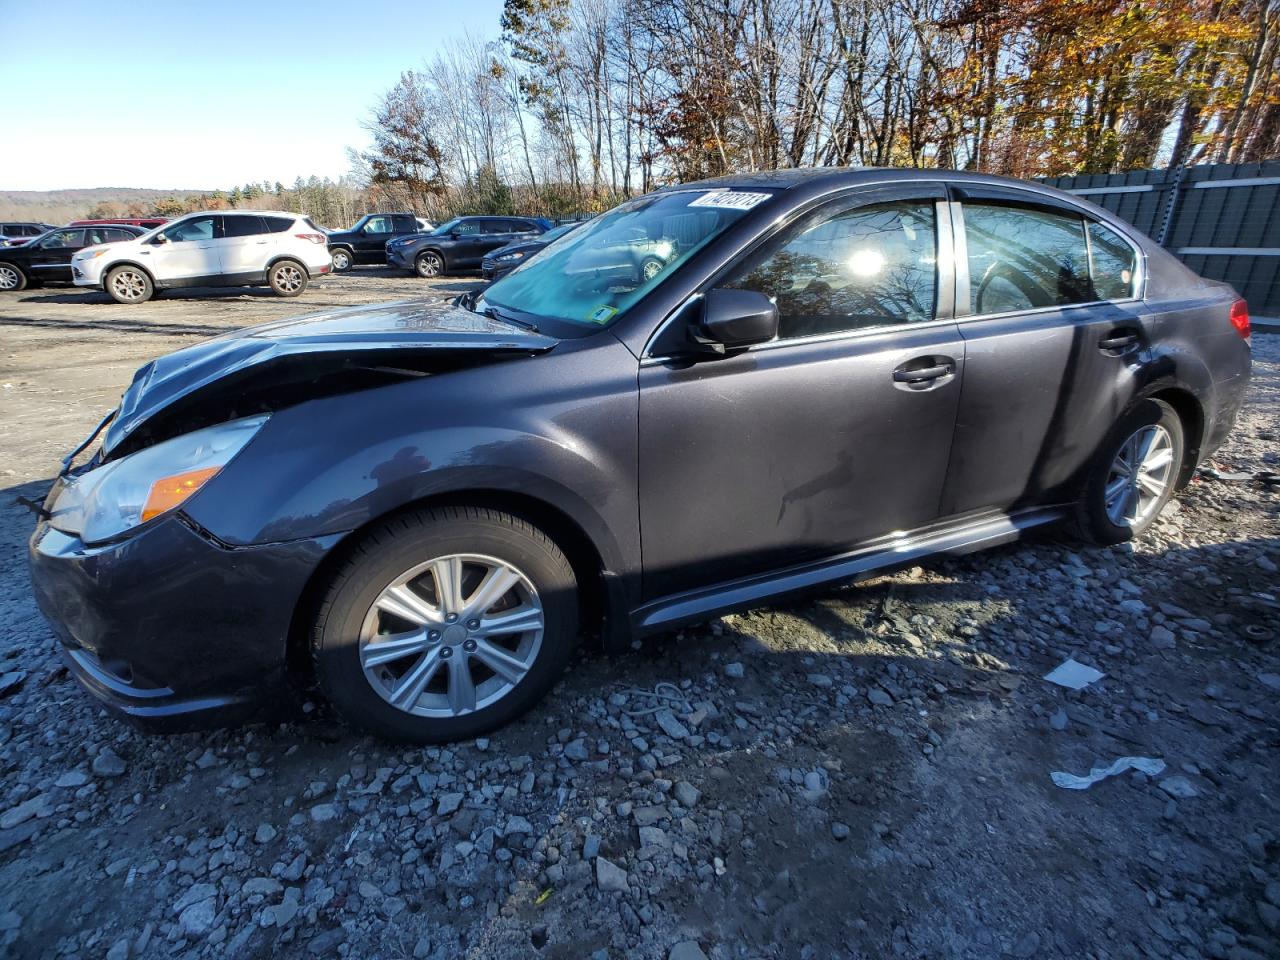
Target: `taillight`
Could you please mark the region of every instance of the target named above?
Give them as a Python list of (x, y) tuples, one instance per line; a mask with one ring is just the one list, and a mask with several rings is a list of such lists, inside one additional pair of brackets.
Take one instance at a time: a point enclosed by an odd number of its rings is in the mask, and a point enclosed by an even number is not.
[(326, 239), (325, 235), (317, 233), (301, 233), (295, 235), (296, 238), (306, 240), (314, 243), (321, 244), (325, 243)]
[(1250, 338), (1251, 330), (1247, 302), (1243, 299), (1237, 299), (1231, 304), (1229, 315), (1230, 322), (1238, 334), (1243, 338)]

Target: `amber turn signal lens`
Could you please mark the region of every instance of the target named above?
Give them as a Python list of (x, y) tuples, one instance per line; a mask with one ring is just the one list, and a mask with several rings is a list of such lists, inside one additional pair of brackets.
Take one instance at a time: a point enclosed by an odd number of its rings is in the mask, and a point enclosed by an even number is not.
[(220, 471), (221, 467), (209, 467), (178, 474), (160, 479), (153, 484), (149, 492), (140, 517), (143, 522), (175, 508), (197, 491), (210, 479)]

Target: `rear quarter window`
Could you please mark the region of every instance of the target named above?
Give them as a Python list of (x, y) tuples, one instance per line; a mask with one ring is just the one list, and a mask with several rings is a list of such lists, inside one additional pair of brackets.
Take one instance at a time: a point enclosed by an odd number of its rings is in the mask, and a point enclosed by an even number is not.
[(1114, 231), (1100, 223), (1088, 222), (1087, 227), (1091, 279), (1097, 300), (1115, 300), (1128, 299), (1134, 296), (1137, 279), (1137, 256), (1132, 246)]
[[(289, 229), (293, 224), (292, 218), (267, 216), (261, 219), (265, 221), (267, 232), (274, 233), (284, 232)], [(318, 232), (319, 228), (315, 227), (309, 219), (305, 221), (314, 229)]]

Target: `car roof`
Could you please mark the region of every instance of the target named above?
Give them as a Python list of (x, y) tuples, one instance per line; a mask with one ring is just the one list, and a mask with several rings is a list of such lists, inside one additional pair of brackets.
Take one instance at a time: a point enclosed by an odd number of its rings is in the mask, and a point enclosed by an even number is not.
[(664, 187), (658, 192), (694, 188), (716, 188), (721, 189), (746, 188), (787, 190), (805, 186), (820, 185), (833, 189), (883, 182), (937, 182), (983, 184), (1020, 187), (1059, 197), (1065, 195), (1060, 191), (1041, 183), (1002, 176), (939, 168), (839, 167), (811, 167), (773, 170), (728, 175)]
[(269, 210), (258, 210), (238, 209), (224, 210), (202, 211), (208, 214), (235, 215), (278, 216), (298, 218), (308, 215), (289, 211)]

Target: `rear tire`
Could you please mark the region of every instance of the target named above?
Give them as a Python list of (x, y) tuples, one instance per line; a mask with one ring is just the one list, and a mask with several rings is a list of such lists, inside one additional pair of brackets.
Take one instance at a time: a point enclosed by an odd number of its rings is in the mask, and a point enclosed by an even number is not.
[(28, 280), (24, 272), (17, 266), (8, 262), (0, 262), (0, 292), (14, 292), (24, 290), (28, 284)]
[(149, 275), (140, 268), (129, 265), (122, 265), (113, 268), (107, 273), (104, 284), (105, 291), (118, 303), (128, 305), (135, 305), (149, 300), (155, 293), (154, 285)]
[(354, 264), (354, 259), (351, 252), (342, 248), (332, 251), (331, 257), (331, 264), (333, 272), (338, 273), (344, 273), (350, 270)]
[(268, 280), (272, 290), (280, 297), (295, 297), (299, 295), (306, 289), (308, 282), (307, 272), (301, 264), (293, 260), (281, 260), (271, 266), (268, 272)]
[(367, 532), (332, 579), (313, 626), (311, 649), (321, 690), (349, 723), (385, 738), (416, 743), (437, 743), (476, 737), (513, 720), (537, 703), (558, 680), (577, 643), (577, 582), (566, 556), (546, 534), (523, 519), (492, 509), (452, 507), (418, 510), (386, 521)]
[(1077, 534), (1084, 539), (1101, 545), (1111, 545), (1140, 537), (1149, 529), (1174, 493), (1185, 454), (1184, 430), (1177, 412), (1165, 402), (1146, 398), (1130, 408), (1119, 420), (1102, 446), (1090, 469), (1083, 495), (1076, 508), (1075, 523)]
[(428, 279), (440, 276), (445, 271), (445, 264), (440, 255), (434, 252), (429, 251), (419, 255), (415, 261), (415, 272), (420, 278)]

